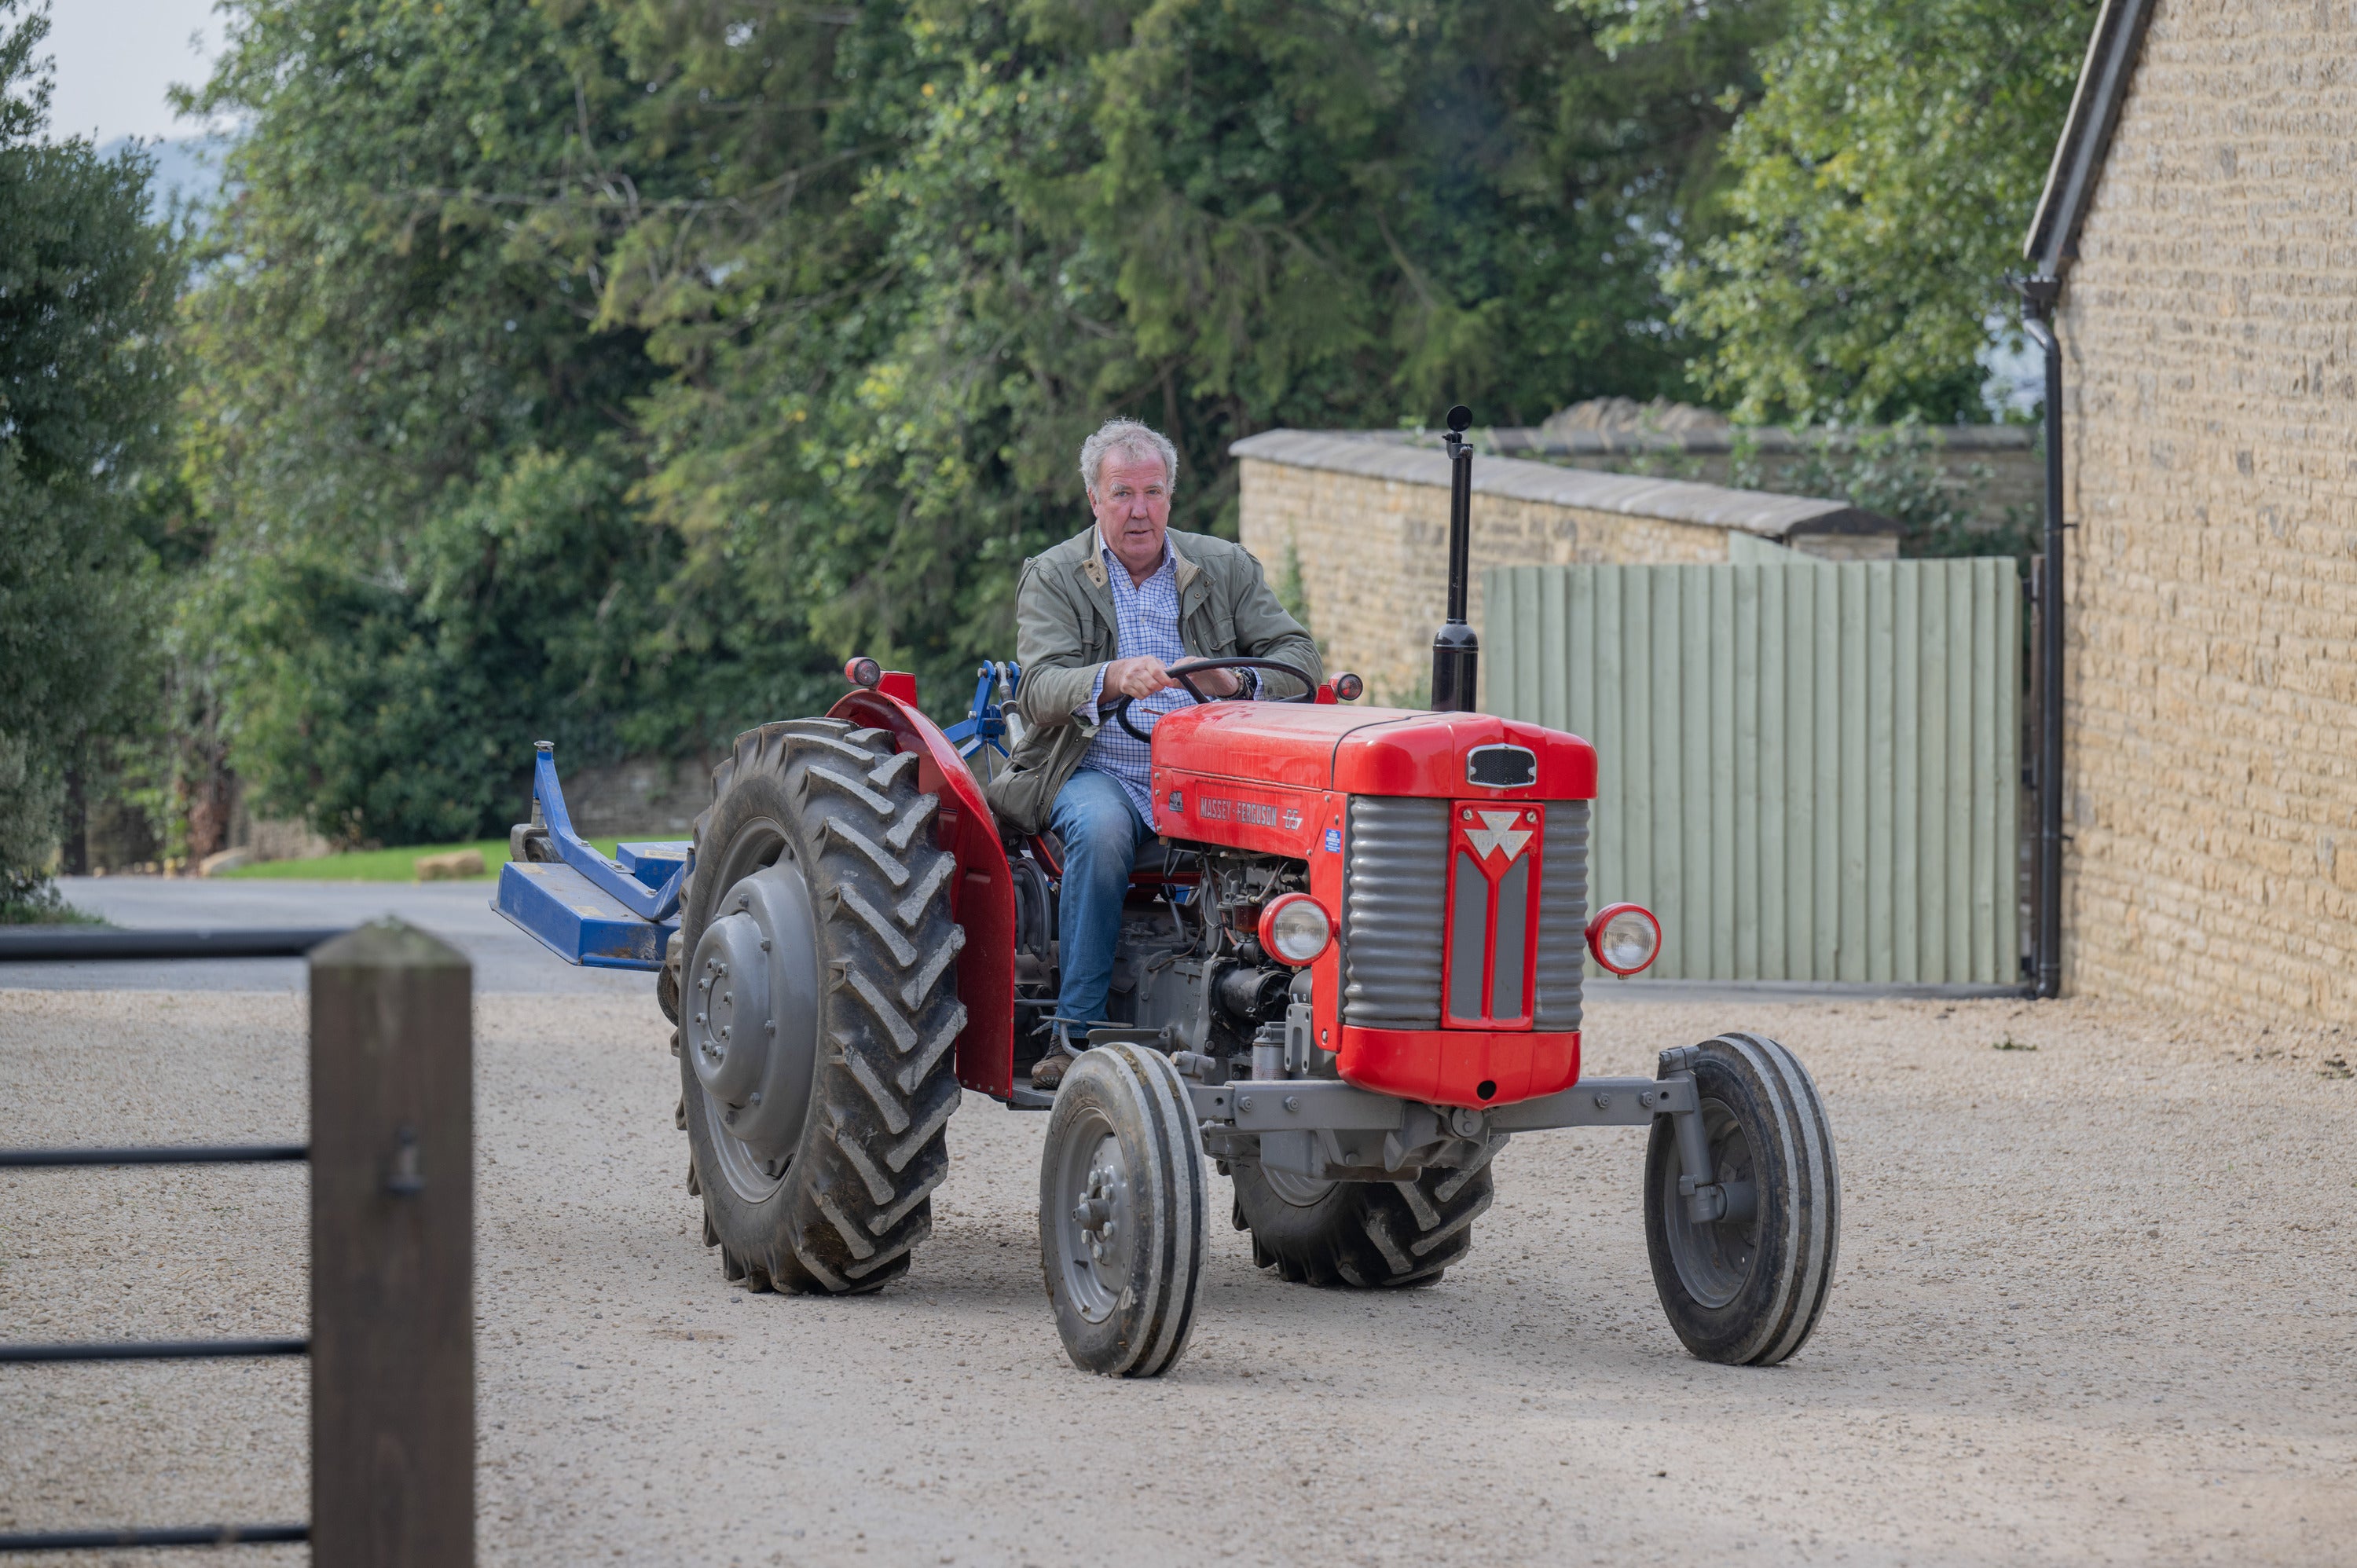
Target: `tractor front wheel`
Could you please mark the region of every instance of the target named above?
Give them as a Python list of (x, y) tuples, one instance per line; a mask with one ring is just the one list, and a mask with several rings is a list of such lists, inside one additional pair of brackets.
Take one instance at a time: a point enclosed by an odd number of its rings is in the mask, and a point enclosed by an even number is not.
[(1766, 1036), (1731, 1032), (1675, 1054), (1694, 1076), (1715, 1191), (1705, 1201), (1716, 1217), (1698, 1220), (1681, 1187), (1684, 1173), (1672, 1116), (1654, 1118), (1646, 1165), (1643, 1217), (1657, 1294), (1675, 1334), (1697, 1358), (1729, 1365), (1772, 1365), (1792, 1356), (1806, 1341), (1823, 1312), (1836, 1262), (1839, 1219), (1839, 1176), (1829, 1122), (1813, 1079), (1792, 1053)]
[(1044, 1283), (1068, 1356), (1082, 1369), (1124, 1377), (1160, 1376), (1178, 1362), (1188, 1344), (1207, 1246), (1206, 1185), (1201, 1150), (1185, 1084), (1167, 1057), (1131, 1043), (1115, 1043), (1086, 1050), (1065, 1073), (1050, 1113), (1042, 1158), (1039, 1225)]
[(695, 823), (695, 868), (683, 897), (676, 994), (690, 1189), (703, 1197), (705, 1242), (719, 1249), (725, 1275), (757, 1288), (844, 1294), (872, 1290), (908, 1270), (910, 1250), (931, 1231), (930, 1194), (947, 1173), (946, 1122), (960, 1101), (951, 1052), (965, 1018), (953, 968), (964, 936), (951, 918), (947, 891), (956, 857), (935, 845), (936, 797), (915, 789), (916, 756), (898, 752), (890, 734), (825, 718), (774, 723), (743, 735), (715, 773), (715, 801)]

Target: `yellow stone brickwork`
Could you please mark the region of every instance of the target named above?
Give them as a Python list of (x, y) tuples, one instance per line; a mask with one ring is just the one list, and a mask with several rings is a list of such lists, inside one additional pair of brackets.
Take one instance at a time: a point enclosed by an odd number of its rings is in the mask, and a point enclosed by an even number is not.
[[(1277, 582), (1297, 564), (1300, 585), (1329, 671), (1357, 671), (1375, 701), (1421, 704), (1428, 692), (1433, 635), (1445, 615), (1449, 495), (1444, 488), (1245, 457), (1241, 462), (1240, 538)], [(1482, 626), (1482, 575), (1492, 566), (1581, 563), (1703, 563), (1727, 559), (1727, 529), (1477, 493), (1471, 508), (1471, 625)]]
[(2063, 295), (2070, 537), (2065, 986), (2217, 1014), (2357, 1022), (2357, 20), (2348, 6), (2263, 0), (2161, 0)]

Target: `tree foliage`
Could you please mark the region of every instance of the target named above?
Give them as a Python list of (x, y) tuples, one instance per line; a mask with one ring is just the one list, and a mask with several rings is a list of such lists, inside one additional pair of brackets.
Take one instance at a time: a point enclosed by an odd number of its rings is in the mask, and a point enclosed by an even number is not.
[(1979, 354), (1993, 315), (2012, 310), (2004, 279), (2043, 180), (2095, 12), (2092, 0), (1803, 0), (1790, 33), (1763, 54), (1764, 94), (1735, 124), (1725, 156), (1738, 176), (1725, 203), (1732, 228), (1706, 241), (1674, 278), (1680, 323), (1711, 346), (1695, 366), (1698, 380), (1741, 418), (1877, 422), (1913, 414), (1933, 422), (1986, 420)]
[(36, 54), (48, 24), (16, 0), (0, 0), (0, 919), (24, 916), (44, 903), (48, 863), (59, 832), (68, 775), (102, 742), (138, 723), (153, 669), (157, 606), (154, 553), (139, 491), (158, 454), (172, 394), (168, 332), (179, 277), (178, 252), (167, 229), (148, 217), (146, 159), (134, 152), (102, 160), (85, 138), (43, 145), (49, 83)]
[(842, 656), (861, 650), (922, 672), (939, 695), (977, 658), (1008, 652), (1012, 583), (1022, 558), (1085, 521), (1072, 463), (1082, 433), (1116, 412), (1151, 419), (1181, 447), (1181, 526), (1232, 530), (1232, 440), (1271, 425), (1387, 425), (1468, 400), (1498, 422), (1530, 420), (1583, 394), (1683, 392), (1685, 344), (1658, 285), (1719, 177), (1716, 151), (1781, 5), (1695, 8), (1631, 38), (1612, 14), (1532, 0), (914, 0), (821, 8), (759, 0), (231, 0), (231, 47), (195, 107), (249, 118), (188, 322), (202, 371), (188, 403), (190, 481), (219, 542), (202, 599), (238, 763), (264, 809), (300, 810), (343, 839), (454, 837), (509, 820), (530, 738), (557, 738), (575, 756), (689, 748), (822, 701)]

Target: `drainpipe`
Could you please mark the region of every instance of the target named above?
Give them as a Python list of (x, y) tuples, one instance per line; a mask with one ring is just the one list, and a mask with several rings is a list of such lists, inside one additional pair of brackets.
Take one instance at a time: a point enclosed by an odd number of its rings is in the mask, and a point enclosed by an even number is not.
[(2038, 604), (2040, 738), (2036, 769), (2039, 828), (2033, 938), (2035, 979), (2032, 994), (2042, 999), (2059, 996), (2061, 948), (2061, 912), (2063, 737), (2064, 554), (2061, 356), (2051, 317), (2062, 285), (2057, 276), (2014, 279), (2021, 301), (2024, 333), (2041, 349), (2044, 360), (2045, 532)]

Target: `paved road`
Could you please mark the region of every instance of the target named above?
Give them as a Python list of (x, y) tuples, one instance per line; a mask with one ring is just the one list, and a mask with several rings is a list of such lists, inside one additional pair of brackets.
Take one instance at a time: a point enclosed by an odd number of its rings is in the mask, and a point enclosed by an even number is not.
[[(641, 972), (580, 969), (564, 963), (490, 907), (493, 886), (488, 882), (416, 885), (384, 883), (119, 877), (59, 879), (66, 902), (124, 928), (339, 927), (394, 915), (465, 950), (473, 962), (479, 993), (651, 995), (651, 977)], [(296, 991), (303, 988), (305, 971), (299, 959), (178, 961), (0, 962), (0, 988), (211, 992)]]
[[(1638, 1216), (1643, 1136), (1630, 1130), (1517, 1138), (1468, 1260), (1431, 1289), (1372, 1294), (1287, 1285), (1254, 1268), (1243, 1237), (1218, 1222), (1193, 1348), (1169, 1378), (1134, 1384), (1087, 1377), (1063, 1359), (1040, 1289), (1034, 1217), (1043, 1122), (969, 1094), (950, 1126), (953, 1165), (909, 1277), (856, 1301), (750, 1294), (727, 1283), (701, 1240), (661, 1016), (643, 996), (486, 996), (477, 1008), (479, 1531), (485, 1563), (779, 1564), (2347, 1564), (2357, 1532), (2357, 1240), (2352, 1036), (2214, 1025), (2091, 1003), (1855, 1001), (1637, 1007), (1606, 997), (1588, 1010), (1591, 1070), (1645, 1071), (1655, 1049), (1736, 1024), (1767, 1029), (1801, 1052), (1827, 1094), (1846, 1185), (1841, 1267), (1820, 1333), (1775, 1370), (1714, 1368), (1683, 1354), (1655, 1305)], [(0, 1174), (0, 1339), (299, 1333), (305, 1321), (306, 1187), (298, 1169)], [(307, 1379), (296, 1365), (0, 1368), (0, 1528), (303, 1516)], [(296, 996), (0, 992), (0, 1115), (25, 1142), (299, 1136), (305, 1042)], [(55, 1567), (219, 1568), (217, 1552), (46, 1559)], [(296, 1563), (300, 1549), (255, 1549), (239, 1563)]]

